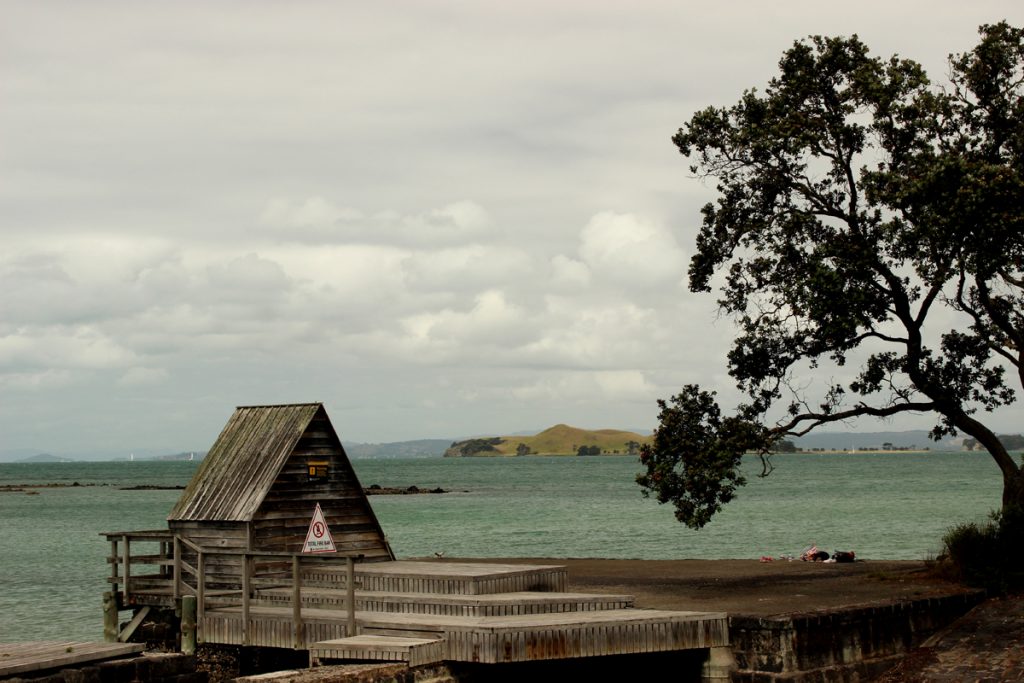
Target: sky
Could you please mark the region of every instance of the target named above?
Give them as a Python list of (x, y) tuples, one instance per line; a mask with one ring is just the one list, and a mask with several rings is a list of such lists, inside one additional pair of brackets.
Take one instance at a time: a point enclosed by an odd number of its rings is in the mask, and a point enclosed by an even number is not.
[[(153, 453), (208, 448), (236, 405), (323, 401), (342, 440), (376, 442), (534, 432), (561, 422), (584, 428), (652, 429), (659, 399), (692, 382), (717, 390), (726, 404), (736, 396), (724, 359), (734, 327), (716, 314), (715, 295), (688, 293), (685, 275), (704, 203), (715, 199), (713, 184), (693, 178), (670, 138), (699, 108), (732, 105), (747, 88), (765, 85), (784, 50), (808, 34), (859, 35), (876, 55), (913, 57), (938, 81), (947, 76), (946, 57), (975, 45), (978, 25), (1003, 20), (1024, 25), (1024, 5), (1017, 0), (812, 2), (402, 1), (375, 3), (339, 1), (0, 2), (0, 451)], [(1019, 429), (1020, 406), (993, 416), (998, 429)], [(863, 429), (930, 428), (926, 417)]]

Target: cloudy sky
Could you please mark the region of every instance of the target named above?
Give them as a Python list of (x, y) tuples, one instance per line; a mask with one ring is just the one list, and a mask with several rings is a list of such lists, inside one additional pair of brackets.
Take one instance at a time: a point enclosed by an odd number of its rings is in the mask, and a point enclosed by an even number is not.
[[(609, 1), (159, 2), (0, 1), (0, 451), (165, 451), (208, 448), (236, 404), (323, 401), (344, 440), (385, 441), (538, 430), (562, 421), (581, 427), (652, 428), (657, 400), (694, 381), (732, 395), (723, 360), (732, 327), (716, 317), (713, 296), (688, 294), (685, 273), (702, 205), (713, 197), (712, 188), (692, 178), (669, 138), (699, 107), (732, 104), (746, 87), (763, 85), (792, 40), (812, 34), (858, 34), (877, 54), (913, 57), (941, 80), (947, 55), (973, 47), (979, 23), (1024, 22), (1020, 1), (704, 2)], [(1000, 428), (1015, 428), (1020, 409), (999, 414)], [(928, 427), (925, 419), (887, 427)]]

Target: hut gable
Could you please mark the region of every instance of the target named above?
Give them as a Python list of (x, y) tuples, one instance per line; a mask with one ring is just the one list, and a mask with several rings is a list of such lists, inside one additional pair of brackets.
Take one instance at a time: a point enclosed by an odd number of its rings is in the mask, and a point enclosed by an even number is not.
[(363, 552), (367, 559), (389, 559), (393, 557), (378, 522), (322, 404), (305, 404), (238, 407), (168, 517), (169, 526), (200, 538), (209, 538), (214, 527), (230, 546), (240, 542), (250, 549), (299, 552), (302, 548), (313, 511), (319, 502), (338, 550)]

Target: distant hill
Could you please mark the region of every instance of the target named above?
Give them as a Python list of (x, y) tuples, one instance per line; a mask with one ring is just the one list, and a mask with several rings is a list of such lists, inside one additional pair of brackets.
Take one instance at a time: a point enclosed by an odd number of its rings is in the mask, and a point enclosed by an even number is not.
[(522, 455), (622, 455), (635, 454), (640, 445), (651, 442), (652, 437), (627, 431), (607, 429), (587, 430), (559, 424), (545, 430), (533, 436), (522, 435), (478, 438), (455, 442), (444, 453), (445, 457), (512, 456)]
[(58, 463), (77, 462), (76, 460), (47, 453), (43, 453), (18, 460), (15, 462), (28, 463)]
[(938, 442), (930, 440), (927, 430), (911, 430), (909, 431), (874, 432), (857, 433), (853, 432), (832, 433), (826, 432), (813, 432), (803, 437), (791, 439), (798, 448), (808, 450), (816, 448), (830, 450), (847, 450), (880, 449), (887, 443), (898, 449), (951, 451), (963, 450), (962, 436)]

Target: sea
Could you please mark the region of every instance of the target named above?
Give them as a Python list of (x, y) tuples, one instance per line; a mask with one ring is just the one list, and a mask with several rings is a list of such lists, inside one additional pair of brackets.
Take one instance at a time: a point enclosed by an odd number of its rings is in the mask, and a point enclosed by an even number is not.
[[(442, 488), (445, 494), (371, 496), (371, 504), (397, 557), (460, 557), (711, 559), (795, 555), (812, 543), (827, 551), (854, 551), (860, 560), (927, 559), (940, 553), (942, 535), (954, 524), (985, 521), (1001, 499), (1001, 477), (987, 454), (962, 452), (777, 454), (772, 475), (759, 479), (760, 463), (755, 457), (744, 465), (749, 483), (703, 530), (690, 530), (675, 520), (672, 508), (643, 497), (634, 477), (642, 469), (637, 459), (628, 456), (431, 459), (358, 459), (352, 463), (363, 486)], [(185, 486), (199, 462), (123, 461), (31, 464), (0, 463), (0, 484), (66, 484), (62, 486), (0, 493), (0, 642), (31, 640), (102, 640), (102, 602), (110, 547), (100, 533), (166, 528), (166, 516), (181, 493), (180, 489), (130, 490), (134, 486)]]

